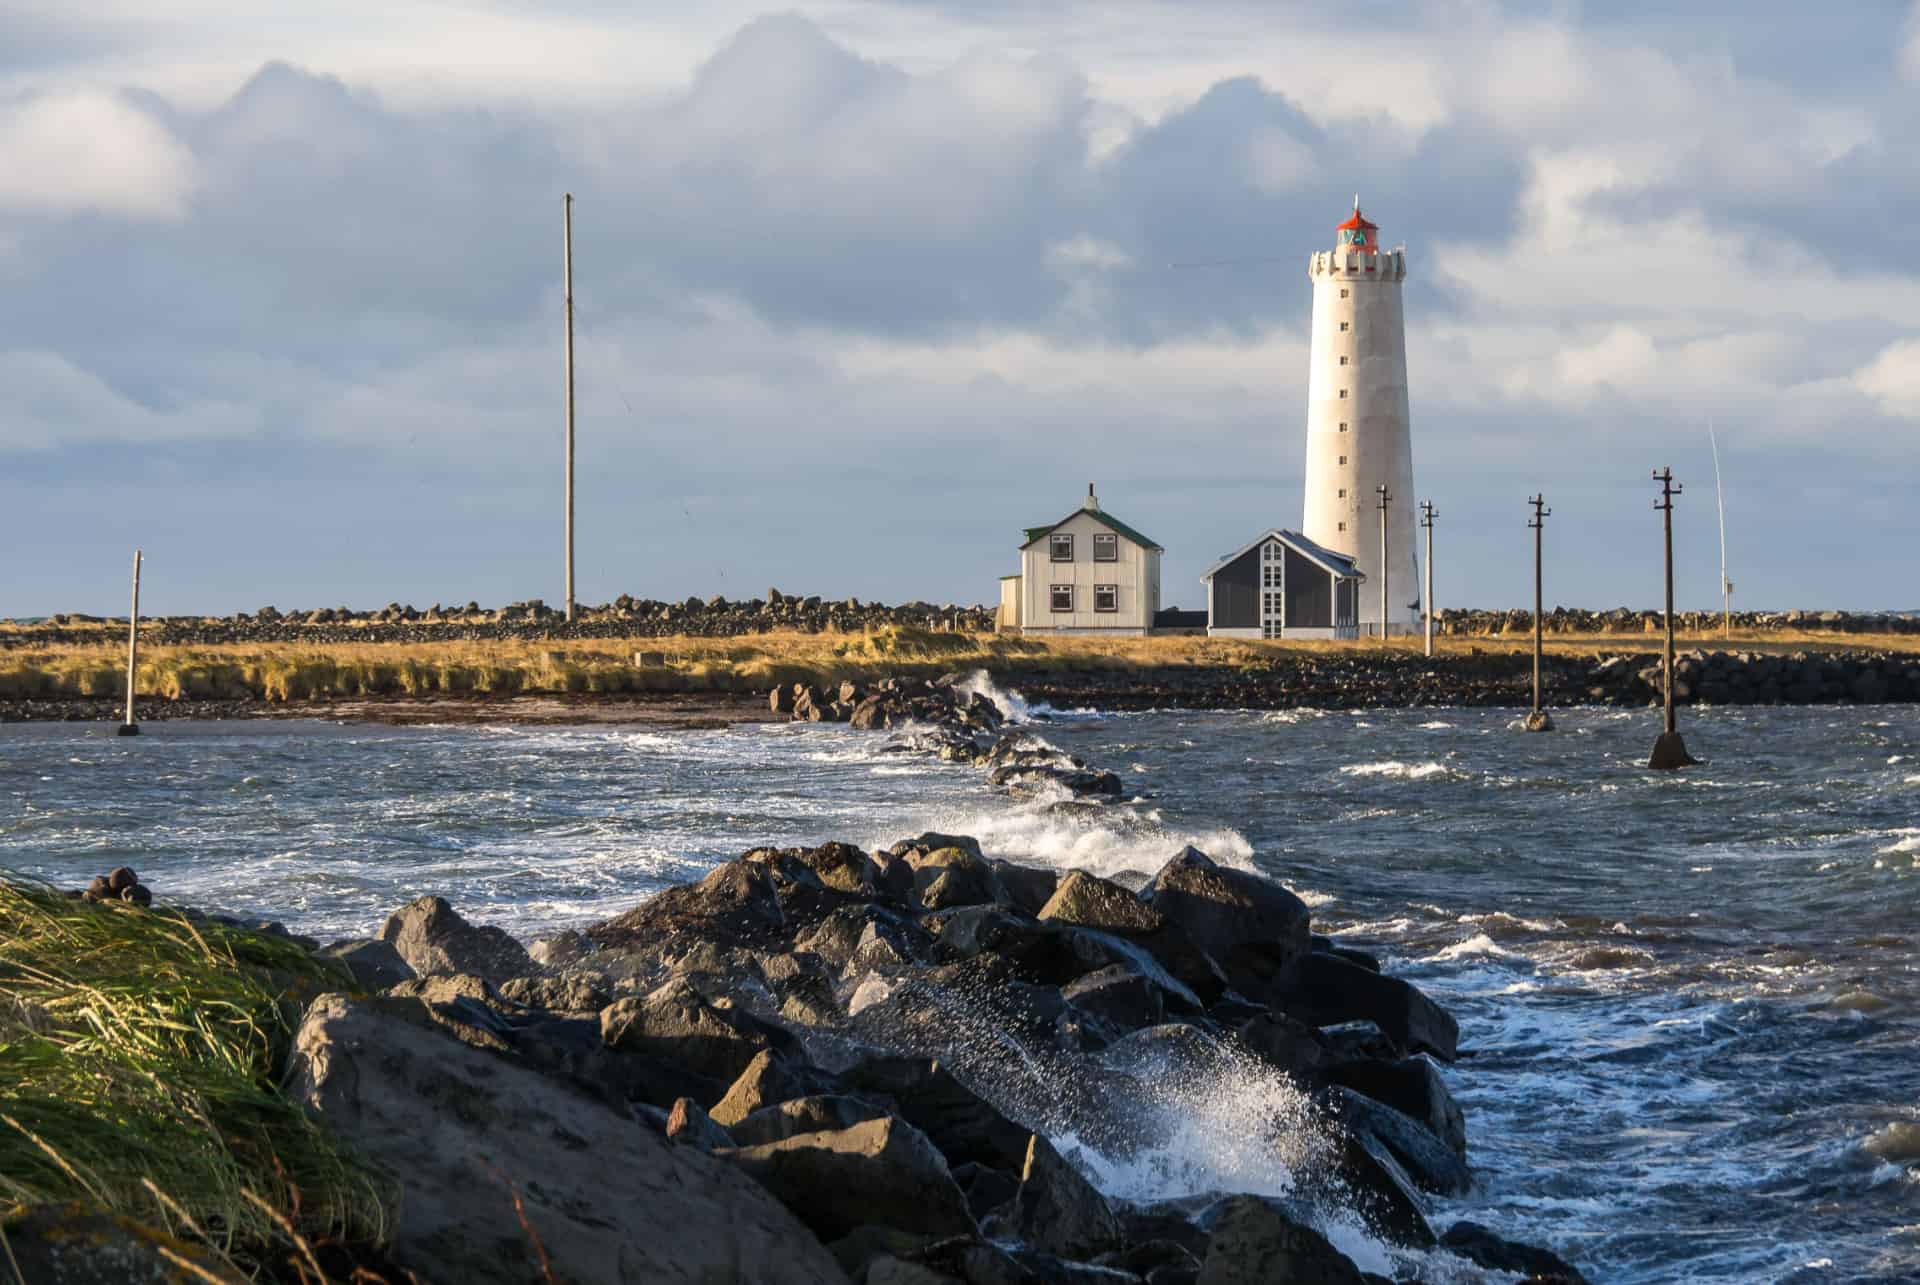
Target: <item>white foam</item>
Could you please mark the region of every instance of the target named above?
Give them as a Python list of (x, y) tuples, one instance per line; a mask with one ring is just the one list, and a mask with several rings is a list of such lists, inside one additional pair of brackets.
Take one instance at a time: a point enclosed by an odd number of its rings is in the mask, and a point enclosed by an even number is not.
[(1515, 953), (1501, 947), (1485, 933), (1477, 933), (1472, 936), (1425, 957), (1422, 962), (1432, 962), (1458, 959), (1469, 956), (1488, 956), (1513, 957)]
[(1879, 855), (1893, 855), (1920, 852), (1920, 828), (1899, 828), (1886, 833), (1891, 837), (1896, 837), (1894, 843), (1877, 849)]
[(1165, 824), (1157, 811), (1111, 806), (1082, 813), (1049, 811), (1050, 804), (1071, 801), (1070, 793), (1061, 788), (1057, 797), (1038, 799), (1010, 807), (970, 808), (936, 814), (925, 828), (974, 836), (990, 855), (1062, 869), (1079, 869), (1105, 876), (1127, 871), (1152, 873), (1185, 846), (1194, 846), (1220, 864), (1252, 871), (1253, 847), (1241, 833), (1229, 828), (1190, 830)]
[(1098, 720), (1108, 716), (1102, 711), (1084, 708), (1061, 710), (1045, 702), (1031, 703), (1016, 691), (995, 684), (985, 669), (975, 669), (953, 689), (967, 695), (978, 694), (993, 702), (1010, 724), (1028, 724), (1039, 718), (1053, 719)]
[(1436, 761), (1410, 763), (1394, 760), (1344, 766), (1339, 769), (1343, 775), (1359, 777), (1383, 777), (1391, 779), (1421, 780), (1453, 774), (1450, 768)]
[(1451, 730), (1455, 725), (1444, 721), (1435, 720), (1416, 725), (1419, 730)]

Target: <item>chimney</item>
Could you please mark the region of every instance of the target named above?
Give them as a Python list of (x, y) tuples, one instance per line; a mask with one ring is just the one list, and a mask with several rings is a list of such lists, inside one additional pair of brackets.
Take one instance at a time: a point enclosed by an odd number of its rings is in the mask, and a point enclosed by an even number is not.
[(1083, 504), (1084, 509), (1090, 511), (1099, 511), (1100, 506), (1095, 493), (1094, 483), (1089, 482), (1087, 496)]

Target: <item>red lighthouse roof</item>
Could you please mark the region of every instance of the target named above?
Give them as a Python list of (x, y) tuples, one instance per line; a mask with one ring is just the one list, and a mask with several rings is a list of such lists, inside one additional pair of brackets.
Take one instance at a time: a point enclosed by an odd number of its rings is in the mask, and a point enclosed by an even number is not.
[(1352, 216), (1337, 226), (1337, 231), (1346, 231), (1358, 229), (1377, 230), (1378, 226), (1364, 217), (1360, 210), (1358, 198), (1356, 194)]

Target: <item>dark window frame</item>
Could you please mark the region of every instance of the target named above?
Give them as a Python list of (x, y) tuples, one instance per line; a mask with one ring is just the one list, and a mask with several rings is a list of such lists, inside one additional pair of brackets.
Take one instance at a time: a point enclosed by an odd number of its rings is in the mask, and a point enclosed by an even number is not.
[[(1119, 586), (1115, 584), (1095, 584), (1093, 588), (1093, 609), (1096, 613), (1113, 614), (1119, 612)], [(1101, 606), (1103, 594), (1110, 596), (1111, 605)]]
[[(1119, 562), (1118, 537), (1116, 533), (1094, 533), (1092, 537), (1093, 561), (1098, 562)], [(1109, 551), (1103, 554), (1103, 547)]]
[(1055, 563), (1072, 562), (1075, 557), (1073, 533), (1056, 533), (1049, 536), (1049, 545), (1050, 561)]
[[(1050, 611), (1057, 613), (1070, 613), (1074, 611), (1074, 584), (1051, 584), (1050, 589)], [(1061, 595), (1065, 596), (1065, 606), (1060, 605)]]

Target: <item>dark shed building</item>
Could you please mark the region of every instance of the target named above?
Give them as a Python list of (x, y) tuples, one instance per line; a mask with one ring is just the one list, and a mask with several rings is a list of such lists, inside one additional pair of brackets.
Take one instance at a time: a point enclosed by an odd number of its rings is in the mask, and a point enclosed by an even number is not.
[(1208, 591), (1208, 636), (1259, 638), (1340, 638), (1357, 636), (1358, 587), (1364, 579), (1349, 556), (1329, 551), (1296, 532), (1274, 528), (1218, 562), (1201, 578)]

